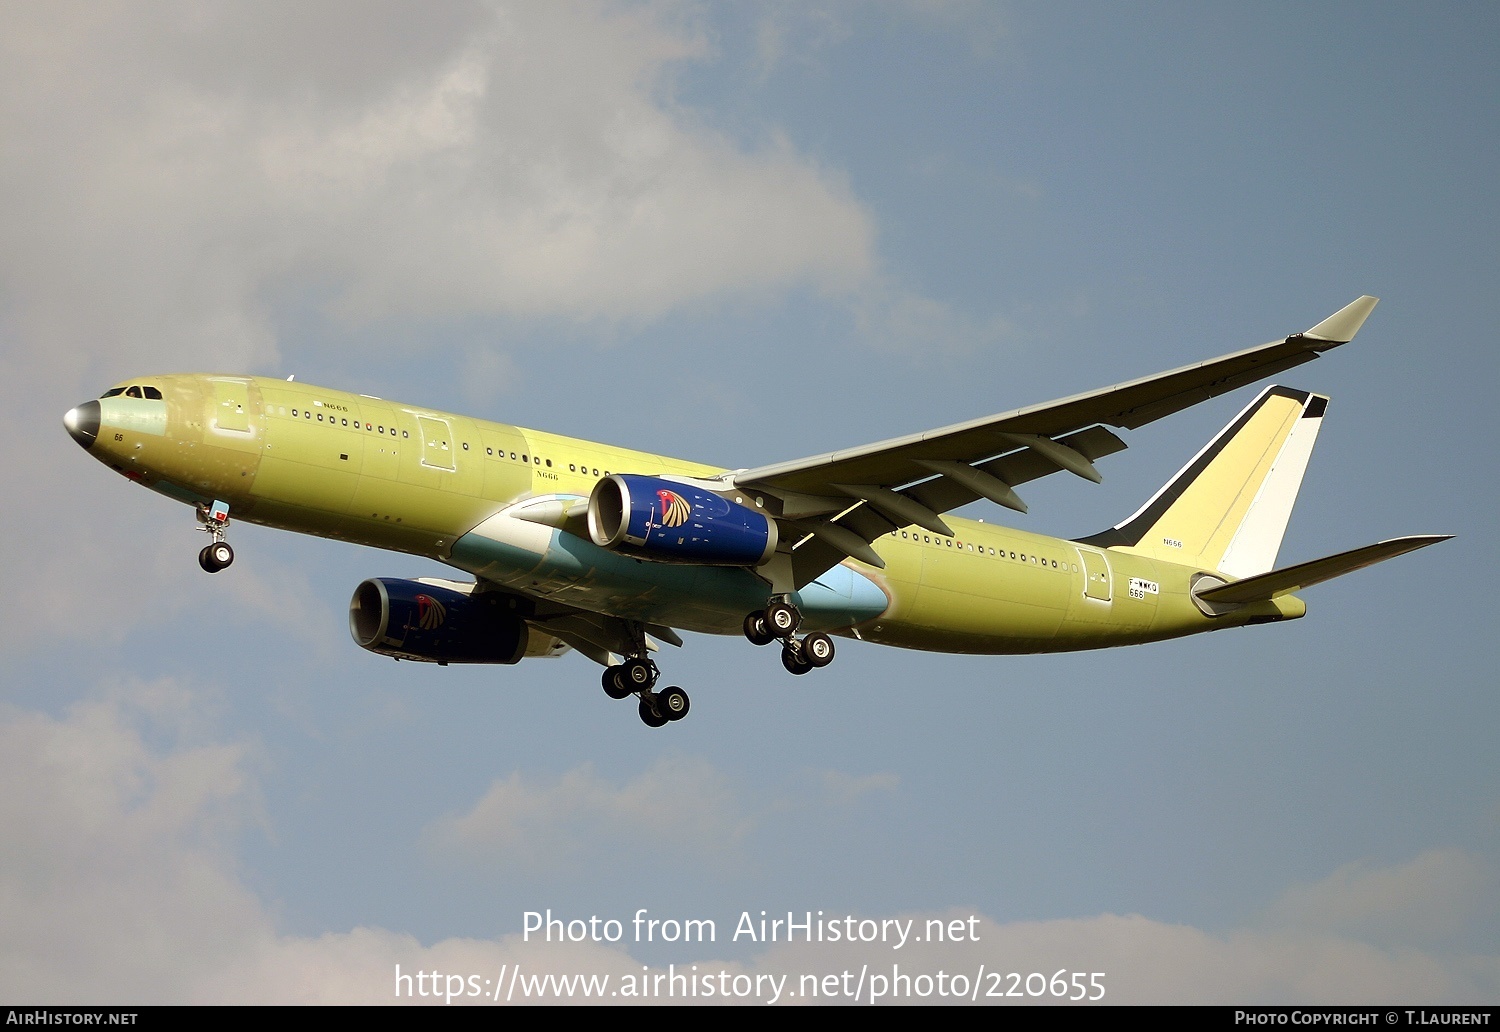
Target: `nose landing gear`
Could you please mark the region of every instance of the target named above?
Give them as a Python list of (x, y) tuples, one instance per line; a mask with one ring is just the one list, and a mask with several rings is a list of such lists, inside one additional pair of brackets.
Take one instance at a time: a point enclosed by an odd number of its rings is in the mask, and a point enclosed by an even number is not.
[(747, 639), (757, 646), (763, 646), (778, 640), (783, 644), (781, 656), (784, 667), (793, 674), (800, 675), (832, 663), (835, 652), (833, 641), (827, 634), (815, 632), (798, 639), (794, 633), (802, 622), (802, 614), (787, 596), (778, 596), (770, 601), (765, 610), (749, 614), (744, 620), (744, 632)]
[(216, 573), (229, 566), (233, 561), (234, 556), (232, 548), (225, 542), (216, 542), (201, 549), (198, 557), (199, 565), (205, 572)]
[(200, 567), (207, 573), (217, 573), (233, 563), (234, 553), (230, 545), (224, 540), (229, 522), (229, 504), (215, 499), (211, 506), (198, 506), (196, 512), (201, 530), (211, 535), (212, 541), (200, 551), (198, 558)]

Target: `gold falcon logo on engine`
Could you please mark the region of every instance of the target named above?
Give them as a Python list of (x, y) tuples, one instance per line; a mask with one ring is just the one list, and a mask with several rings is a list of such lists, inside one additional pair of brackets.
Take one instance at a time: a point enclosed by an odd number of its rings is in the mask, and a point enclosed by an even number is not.
[(437, 600), (424, 594), (418, 594), (415, 599), (418, 609), (419, 626), (424, 630), (432, 630), (442, 625), (446, 617), (445, 607)]
[(688, 519), (691, 513), (691, 506), (689, 502), (674, 492), (660, 489), (657, 493), (662, 506), (662, 526), (675, 528), (684, 524)]

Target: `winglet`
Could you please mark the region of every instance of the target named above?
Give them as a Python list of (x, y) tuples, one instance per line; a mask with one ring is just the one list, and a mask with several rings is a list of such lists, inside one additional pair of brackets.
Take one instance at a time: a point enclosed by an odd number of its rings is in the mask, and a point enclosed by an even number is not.
[(1366, 295), (1359, 298), (1300, 335), (1305, 338), (1341, 344), (1352, 340), (1378, 302), (1378, 298)]

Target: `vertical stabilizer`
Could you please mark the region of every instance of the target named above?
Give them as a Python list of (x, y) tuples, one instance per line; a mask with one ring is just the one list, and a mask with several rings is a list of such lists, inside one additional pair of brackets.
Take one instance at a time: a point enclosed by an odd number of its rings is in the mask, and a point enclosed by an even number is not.
[(1328, 402), (1327, 397), (1278, 386), (1268, 387), (1135, 514), (1111, 530), (1085, 540), (1089, 543), (1148, 555), (1161, 560), (1217, 570), (1237, 579), (1271, 571)]

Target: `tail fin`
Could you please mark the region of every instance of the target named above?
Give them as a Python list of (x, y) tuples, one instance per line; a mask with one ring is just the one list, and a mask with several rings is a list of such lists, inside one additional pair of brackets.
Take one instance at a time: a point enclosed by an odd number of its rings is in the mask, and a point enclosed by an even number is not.
[(1135, 514), (1109, 531), (1084, 539), (1084, 543), (1119, 548), (1171, 562), (1217, 570), (1238, 579), (1271, 571), (1328, 402), (1327, 397), (1272, 385), (1257, 397)]

